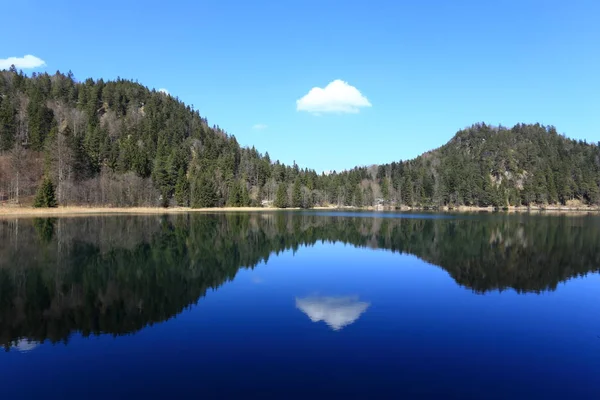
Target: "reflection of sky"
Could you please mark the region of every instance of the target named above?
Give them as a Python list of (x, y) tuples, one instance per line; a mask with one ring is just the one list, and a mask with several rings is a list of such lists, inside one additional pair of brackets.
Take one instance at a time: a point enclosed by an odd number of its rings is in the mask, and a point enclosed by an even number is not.
[(27, 352), (32, 350), (37, 347), (39, 343), (31, 341), (27, 339), (21, 339), (13, 343), (12, 348), (18, 351), (23, 352)]
[[(592, 274), (560, 284), (555, 292), (521, 295), (509, 290), (478, 295), (456, 284), (447, 272), (410, 255), (364, 249), (342, 244), (321, 243), (272, 256), (254, 269), (240, 270), (234, 280), (227, 282), (175, 317), (127, 336), (102, 335), (84, 338), (78, 332), (69, 337), (68, 345), (41, 344), (33, 351), (0, 353), (0, 375), (8, 384), (3, 386), (1, 399), (80, 398), (94, 390), (90, 398), (121, 398), (126, 393), (136, 393), (136, 398), (191, 397), (201, 388), (207, 398), (244, 398), (255, 393), (268, 393), (270, 398), (305, 399), (318, 396), (333, 398), (393, 398), (384, 390), (414, 388), (413, 397), (439, 399), (452, 398), (537, 398), (592, 399), (598, 397), (600, 369), (598, 361), (600, 318), (596, 318), (600, 301), (600, 274)], [(36, 377), (35, 384), (16, 384), (31, 376)], [(498, 377), (513, 384), (498, 386)], [(351, 294), (357, 297), (336, 297), (331, 294)], [(357, 313), (357, 304), (368, 303)], [(342, 325), (342, 332), (329, 330)]]
[(336, 331), (356, 321), (366, 310), (370, 304), (366, 302), (362, 302), (358, 300), (358, 296), (352, 296), (326, 297), (312, 296), (314, 297), (296, 298), (296, 307), (302, 311), (314, 322), (324, 321), (329, 327)]

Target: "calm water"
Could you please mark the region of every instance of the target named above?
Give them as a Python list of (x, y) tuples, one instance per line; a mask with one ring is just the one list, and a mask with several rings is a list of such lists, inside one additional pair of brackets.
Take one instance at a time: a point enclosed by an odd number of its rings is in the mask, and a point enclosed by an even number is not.
[(600, 218), (591, 216), (465, 215), (281, 212), (260, 214), (78, 217), (74, 218), (0, 220), (0, 343), (7, 351), (0, 354), (1, 398), (278, 398), (321, 398), (600, 399)]

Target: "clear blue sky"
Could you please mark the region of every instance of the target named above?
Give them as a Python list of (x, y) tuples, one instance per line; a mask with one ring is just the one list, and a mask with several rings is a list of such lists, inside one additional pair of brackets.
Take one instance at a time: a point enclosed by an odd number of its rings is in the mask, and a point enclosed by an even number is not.
[[(483, 1), (330, 1), (324, 0), (282, 1), (210, 0), (200, 1), (104, 1), (100, 2), (21, 0), (2, 2), (2, 38), (0, 42), (0, 59), (31, 54), (45, 61), (46, 65), (30, 71), (73, 71), (77, 79), (128, 77), (152, 88), (165, 88), (173, 95), (194, 106), (213, 123), (234, 134), (242, 145), (253, 145), (286, 163), (295, 162), (322, 171), (410, 158), (445, 143), (459, 129), (479, 121), (510, 126), (518, 122), (538, 122), (554, 126), (567, 136), (596, 142), (600, 140), (600, 0)], [(298, 110), (296, 102), (314, 87), (323, 88), (336, 79), (349, 83), (371, 106), (359, 107), (357, 112), (316, 113)]]

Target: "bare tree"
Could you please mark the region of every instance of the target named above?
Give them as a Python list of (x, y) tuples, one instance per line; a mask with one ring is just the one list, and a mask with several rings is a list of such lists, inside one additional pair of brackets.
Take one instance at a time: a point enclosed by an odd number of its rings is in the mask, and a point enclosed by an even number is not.
[(274, 201), (275, 197), (275, 193), (277, 188), (277, 184), (274, 178), (270, 178), (267, 182), (265, 186), (266, 191), (267, 199), (270, 202)]
[[(50, 153), (53, 165), (53, 174), (56, 178), (57, 186), (57, 196), (59, 204), (65, 205), (68, 197), (66, 190), (71, 185), (65, 185), (67, 181), (71, 180), (73, 160), (73, 155), (67, 143), (67, 135), (72, 134), (74, 130), (80, 130), (84, 120), (79, 110), (71, 110), (62, 102), (51, 102), (47, 105), (52, 109), (57, 120), (59, 129), (54, 142), (50, 143), (51, 149)], [(71, 119), (76, 122), (72, 123), (73, 129), (70, 128), (71, 124), (69, 123)]]
[(85, 132), (85, 128), (87, 123), (87, 117), (84, 111), (75, 108), (71, 110), (71, 114), (69, 119), (71, 125), (71, 129), (74, 135), (77, 137)]
[(24, 166), (24, 150), (19, 140), (17, 142), (14, 146), (10, 153), (10, 160), (11, 166), (13, 173), (14, 200), (18, 205), (20, 202), (20, 184), (21, 172)]

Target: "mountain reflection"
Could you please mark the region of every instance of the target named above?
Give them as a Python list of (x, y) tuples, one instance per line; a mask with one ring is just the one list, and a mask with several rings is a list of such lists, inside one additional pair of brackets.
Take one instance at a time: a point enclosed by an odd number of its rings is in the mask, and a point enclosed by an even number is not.
[(342, 297), (317, 297), (296, 298), (296, 307), (302, 311), (314, 322), (324, 321), (332, 330), (337, 331), (354, 322), (366, 311), (370, 304), (366, 302), (360, 302), (356, 296)]
[[(555, 289), (560, 282), (600, 270), (600, 226), (596, 217), (536, 217), (524, 215), (445, 218), (373, 218), (292, 213), (256, 213), (252, 214), (186, 214), (167, 216), (119, 216), (0, 220), (0, 344), (8, 350), (17, 342), (67, 341), (74, 331), (86, 336), (103, 333), (118, 335), (135, 332), (146, 326), (169, 319), (200, 300), (207, 291), (233, 279), (240, 268), (252, 268), (275, 254), (322, 242), (339, 242), (356, 246), (412, 254), (447, 271), (457, 283), (479, 293), (495, 290), (513, 289), (518, 292), (539, 292)], [(297, 306), (313, 320), (322, 320), (334, 329), (339, 329), (356, 319), (367, 307), (329, 298), (298, 299)]]

